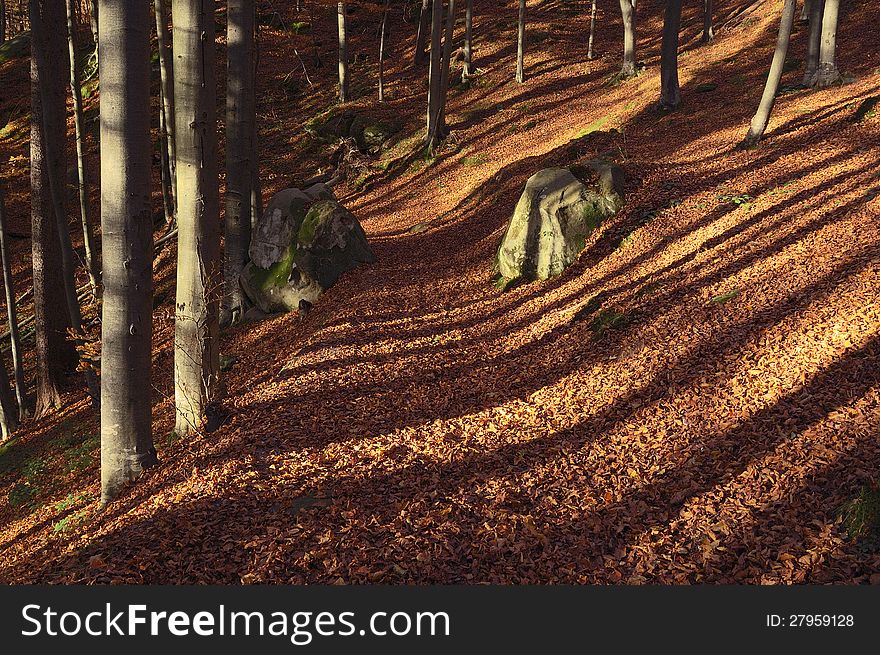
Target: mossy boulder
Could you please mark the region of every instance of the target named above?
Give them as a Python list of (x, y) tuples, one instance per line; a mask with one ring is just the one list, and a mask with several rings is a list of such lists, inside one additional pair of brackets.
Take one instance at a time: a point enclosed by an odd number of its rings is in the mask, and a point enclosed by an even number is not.
[(588, 161), (584, 165), (570, 168), (547, 168), (533, 175), (527, 182), (497, 251), (494, 266), (497, 273), (505, 280), (544, 280), (560, 273), (575, 260), (584, 247), (587, 237), (607, 218), (617, 213), (623, 207), (623, 171), (615, 165), (599, 161)]
[(297, 267), (325, 289), (333, 285), (342, 273), (353, 269), (361, 263), (371, 263), (375, 261), (375, 257), (370, 248), (364, 231), (357, 219), (346, 209), (331, 199), (317, 202), (310, 208), (299, 229), (296, 249), (293, 256), (293, 260)]
[(378, 120), (365, 115), (358, 115), (353, 119), (349, 131), (349, 136), (353, 138), (361, 152), (371, 154), (376, 154), (380, 152), (383, 146), (399, 129), (391, 122)]
[(30, 56), (30, 31), (25, 31), (20, 33), (13, 38), (1, 43), (0, 44), (0, 64), (5, 63), (13, 59), (18, 59)]
[(369, 111), (359, 112), (353, 109), (337, 110), (333, 109), (313, 119), (306, 124), (305, 129), (313, 136), (324, 142), (332, 143), (344, 138), (350, 138), (354, 140), (359, 150), (366, 154), (377, 154), (391, 137), (399, 131), (399, 127), (393, 121), (378, 117)]
[(335, 201), (332, 191), (326, 185), (316, 184), (304, 190), (286, 188), (272, 198), (256, 227), (250, 250), (251, 259), (241, 274), (240, 283), (247, 296), (262, 312), (271, 313), (297, 310), (303, 300), (313, 304), (324, 290), (333, 285), (341, 274), (361, 264), (375, 261), (362, 228), (354, 216)]

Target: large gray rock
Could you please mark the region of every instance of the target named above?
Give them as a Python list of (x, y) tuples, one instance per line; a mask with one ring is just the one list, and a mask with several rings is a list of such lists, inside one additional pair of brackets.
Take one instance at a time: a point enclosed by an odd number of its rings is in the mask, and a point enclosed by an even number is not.
[(324, 290), (333, 285), (341, 274), (361, 264), (375, 261), (364, 232), (356, 218), (343, 207), (337, 204), (329, 187), (319, 183), (305, 190), (285, 189), (272, 198), (256, 228), (250, 250), (251, 260), (245, 267), (240, 277), (240, 283), (247, 296), (264, 313), (298, 310), (302, 301), (313, 304)]
[(576, 168), (578, 178), (567, 168), (550, 168), (540, 171), (529, 178), (498, 249), (495, 262), (496, 271), (505, 279), (545, 279), (557, 275), (573, 262), (585, 245), (586, 238), (604, 219), (617, 213), (623, 207), (623, 172), (615, 165), (592, 160), (584, 166)]

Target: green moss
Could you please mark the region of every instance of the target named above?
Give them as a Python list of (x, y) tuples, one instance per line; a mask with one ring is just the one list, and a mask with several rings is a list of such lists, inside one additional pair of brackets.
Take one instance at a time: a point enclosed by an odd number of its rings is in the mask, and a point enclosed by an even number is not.
[(606, 115), (592, 122), (585, 128), (576, 134), (575, 139), (580, 139), (596, 131), (601, 130), (610, 119), (610, 115)]
[(840, 512), (843, 527), (849, 539), (857, 542), (862, 549), (875, 552), (880, 550), (880, 489), (866, 486), (861, 489), (857, 495), (843, 505)]
[(29, 56), (30, 50), (30, 31), (25, 31), (13, 38), (0, 44), (0, 65), (10, 60)]
[(596, 337), (600, 337), (609, 330), (625, 327), (629, 320), (626, 314), (618, 312), (613, 309), (609, 308), (601, 311), (591, 323), (590, 328)]
[(282, 286), (287, 283), (293, 264), (294, 247), (287, 250), (286, 255), (268, 269), (264, 269), (257, 266), (252, 266), (251, 280), (254, 287), (265, 290), (273, 287)]
[(299, 244), (306, 245), (311, 244), (314, 239), (317, 232), (317, 228), (327, 220), (332, 214), (337, 205), (334, 201), (326, 200), (317, 202), (310, 208), (303, 221), (299, 229), (297, 240)]

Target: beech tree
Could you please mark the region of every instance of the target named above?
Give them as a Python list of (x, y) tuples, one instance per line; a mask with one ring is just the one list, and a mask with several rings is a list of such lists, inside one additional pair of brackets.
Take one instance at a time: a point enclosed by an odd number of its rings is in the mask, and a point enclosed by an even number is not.
[(390, 6), (390, 0), (385, 0), (383, 8), (380, 30), (380, 35), (378, 57), (378, 102), (384, 102), (384, 59), (385, 41), (387, 29), (387, 19)]
[(820, 87), (826, 87), (839, 81), (840, 75), (836, 61), (836, 37), (839, 9), (839, 0), (825, 0), (823, 9), (822, 22), (822, 33), (819, 54), (819, 62), (817, 80), (816, 84)]
[(526, 5), (525, 0), (519, 0), (518, 26), (517, 37), (517, 56), (516, 73), (515, 78), (517, 83), (524, 83), (524, 60), (525, 38), (525, 13)]
[(636, 52), (636, 0), (619, 0), (622, 17), (624, 33), (624, 47), (623, 62), (619, 77), (624, 78), (635, 76), (637, 71)]
[(593, 47), (594, 39), (597, 8), (596, 0), (592, 0), (591, 5), (590, 24), (588, 42), (588, 49), (587, 58), (592, 60), (594, 56)]
[(713, 0), (703, 0), (703, 28), (701, 40), (702, 44), (706, 44), (712, 41), (714, 37), (713, 16)]
[(426, 48), (428, 33), (428, 26), (430, 14), (430, 0), (421, 0), (421, 6), (417, 31), (416, 42), (414, 54), (414, 64), (418, 66), (423, 64), (426, 56)]
[(198, 429), (210, 403), (218, 393), (219, 369), (219, 299), (222, 280), (219, 257), (219, 201), (217, 160), (214, 3), (207, 0), (172, 0), (173, 46), (176, 60), (174, 81), (178, 208), (178, 254), (175, 335), (175, 379), (176, 433), (185, 436)]
[(441, 51), (442, 29), (443, 5), (442, 0), (433, 0), (431, 27), (431, 47), (428, 76), (427, 136), (426, 140), (428, 150), (433, 150), (442, 138), (442, 131), (440, 123), (441, 109), (440, 105), (441, 83), (441, 65), (442, 55)]
[(465, 36), (463, 46), (463, 54), (462, 81), (467, 80), (473, 73), (472, 67), (473, 63), (473, 38), (472, 34), (473, 22), (473, 0), (466, 0), (465, 17)]
[(150, 203), (150, 21), (148, 0), (100, 0), (99, 67), (102, 90), (100, 122), (102, 195), (101, 210), (105, 291), (102, 306), (101, 401), (101, 503), (106, 504), (116, 497), (125, 484), (134, 480), (147, 468), (157, 463), (151, 428), (150, 374), (152, 351), (152, 223)]
[(10, 340), (10, 346), (15, 378), (15, 393), (19, 411), (19, 418), (22, 419), (29, 414), (30, 408), (25, 379), (16, 303), (11, 264), (5, 220), (5, 200), (3, 190), (0, 186), (0, 261), (2, 265), (4, 285)]
[(673, 110), (677, 108), (680, 102), (680, 92), (678, 74), (678, 50), (682, 0), (667, 0), (664, 16), (661, 52), (661, 91), (660, 108), (664, 110)]
[[(59, 264), (62, 250), (50, 186), (50, 169), (57, 180), (63, 179), (66, 166), (63, 147), (66, 130), (64, 115), (66, 82), (60, 71), (66, 70), (67, 50), (63, 36), (66, 19), (63, 4), (52, 0), (42, 4), (30, 0), (31, 25), (36, 11), (39, 22), (45, 19), (49, 28), (46, 33), (53, 37), (43, 40), (43, 31), (38, 29), (31, 36), (31, 90), (30, 169), (32, 238), (32, 275), (34, 295), (36, 380), (34, 416), (38, 418), (62, 404), (59, 391), (66, 373), (75, 369), (77, 361), (76, 349), (67, 338), (67, 328), (71, 327), (69, 312), (59, 311), (65, 302), (63, 272)], [(40, 48), (47, 50), (47, 60), (64, 64), (46, 68)], [(57, 145), (54, 149), (46, 148), (49, 141)], [(59, 194), (62, 204), (65, 195)]]
[(784, 2), (777, 41), (767, 80), (759, 106), (752, 120), (747, 134), (741, 143), (739, 147), (748, 147), (757, 143), (763, 135), (769, 121), (782, 74), (794, 20), (796, 5), (795, 0), (784, 0)]
[(346, 6), (344, 2), (337, 2), (337, 9), (338, 41), (339, 58), (338, 64), (339, 84), (339, 98), (340, 102), (347, 102), (349, 94), (349, 82), (348, 73), (349, 67), (347, 50), (346, 17)]
[(84, 161), (84, 122), (79, 67), (76, 54), (76, 30), (74, 0), (66, 0), (67, 25), (70, 71), (70, 85), (74, 111), (75, 138), (77, 157), (77, 177), (86, 269), (94, 298), (98, 299), (101, 295), (100, 284), (100, 268), (96, 258), (92, 221), (88, 206), (88, 192), (85, 177), (86, 171)]
[(221, 318), (221, 324), (233, 324), (241, 321), (245, 306), (244, 294), (239, 283), (239, 277), (248, 260), (253, 210), (252, 204), (253, 160), (252, 136), (255, 130), (254, 47), (255, 4), (253, 0), (229, 0), (227, 12), (227, 84), (226, 107), (226, 174), (224, 272), (225, 290)]
[(808, 10), (809, 30), (805, 68), (802, 85), (808, 87), (815, 86), (818, 80), (819, 58), (820, 45), (822, 36), (822, 18), (825, 0), (813, 0), (804, 4)]
[(171, 226), (174, 222), (176, 195), (176, 151), (174, 135), (174, 114), (173, 59), (170, 50), (169, 18), (167, 0), (154, 0), (154, 11), (156, 26), (160, 74), (160, 130), (163, 189), (163, 198), (166, 220)]

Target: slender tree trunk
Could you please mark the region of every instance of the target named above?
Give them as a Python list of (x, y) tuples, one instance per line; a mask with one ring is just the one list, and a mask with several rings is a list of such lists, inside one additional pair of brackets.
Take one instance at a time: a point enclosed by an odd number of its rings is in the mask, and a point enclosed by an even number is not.
[(593, 46), (594, 40), (597, 9), (596, 0), (592, 0), (591, 7), (591, 12), (589, 33), (588, 42), (588, 49), (587, 58), (592, 60), (594, 56)]
[(387, 18), (390, 4), (390, 0), (385, 0), (381, 22), (380, 35), (378, 63), (379, 70), (378, 71), (379, 76), (378, 85), (378, 102), (384, 102), (384, 58), (385, 42), (387, 27)]
[(79, 68), (76, 55), (76, 29), (73, 0), (66, 0), (68, 38), (70, 66), (70, 84), (74, 109), (75, 136), (76, 142), (78, 183), (79, 199), (83, 236), (85, 263), (93, 296), (96, 300), (101, 297), (100, 280), (100, 268), (96, 259), (92, 221), (88, 207), (88, 195), (85, 177), (84, 152), (84, 126), (82, 100)]
[(347, 48), (346, 21), (346, 6), (345, 2), (337, 2), (337, 9), (338, 39), (339, 60), (338, 64), (339, 84), (339, 96), (340, 102), (347, 102), (349, 95), (348, 61)]
[(525, 0), (519, 0), (518, 28), (517, 37), (517, 58), (515, 79), (517, 83), (524, 83), (524, 60), (525, 38), (525, 18), (526, 4)]
[[(81, 312), (76, 289), (73, 251), (66, 214), (63, 183), (64, 177), (64, 167), (50, 166), (47, 172), (52, 206), (60, 245), (60, 257), (63, 285), (71, 328), (78, 335), (82, 334)], [(41, 13), (40, 0), (30, 0), (32, 41), (38, 45), (32, 51), (37, 61), (38, 68), (43, 71), (51, 70), (48, 61), (54, 61), (47, 56), (53, 41), (63, 41), (65, 14), (55, 15), (55, 0), (47, 0)], [(56, 125), (60, 124), (59, 135), (66, 135), (65, 104), (56, 103), (48, 84), (41, 86), (39, 95), (42, 106), (42, 126), (44, 138), (43, 146), (50, 161), (64, 162), (64, 139), (55, 139), (50, 137)], [(99, 403), (99, 389), (95, 372), (90, 368), (85, 370), (85, 377), (93, 404)], [(59, 59), (67, 66), (66, 53)]]
[(89, 16), (90, 22), (90, 26), (95, 46), (97, 47), (99, 37), (98, 32), (99, 25), (98, 12), (98, 4), (99, 0), (89, 0), (90, 6), (90, 12)]
[[(60, 62), (67, 58), (63, 40), (56, 38), (44, 45), (38, 31), (31, 40), (31, 117), (30, 151), (32, 236), (32, 275), (34, 294), (36, 377), (35, 417), (39, 418), (50, 411), (61, 406), (60, 388), (64, 380), (64, 374), (76, 368), (77, 356), (72, 343), (67, 340), (67, 330), (70, 326), (68, 313), (58, 310), (65, 302), (62, 270), (59, 266), (61, 245), (50, 192), (49, 169), (55, 169), (53, 174), (59, 178), (65, 174), (64, 148), (56, 148), (51, 154), (46, 147), (47, 139), (64, 145), (66, 128), (63, 119), (66, 85), (62, 76), (57, 74), (60, 66), (46, 71), (36, 53), (43, 47), (50, 47), (49, 59)], [(44, 93), (56, 107), (48, 112), (49, 131), (44, 139)], [(64, 20), (62, 5), (50, 2), (45, 6), (53, 11), (56, 24)]]
[(260, 172), (259, 167), (258, 125), (256, 115), (256, 85), (259, 78), (260, 45), (259, 38), (259, 24), (254, 20), (254, 55), (253, 68), (254, 90), (254, 115), (253, 129), (251, 135), (252, 152), (251, 161), (252, 180), (251, 185), (251, 230), (255, 229), (257, 223), (263, 212)]
[(139, 477), (143, 470), (158, 462), (152, 440), (150, 382), (152, 347), (152, 221), (150, 203), (150, 26), (149, 5), (146, 0), (100, 0), (99, 60), (102, 89), (100, 125), (102, 184), (101, 218), (104, 249), (104, 276), (106, 288), (102, 306), (101, 501), (103, 506), (118, 495), (123, 486)]
[(466, 0), (465, 19), (465, 36), (464, 43), (462, 75), (462, 81), (466, 81), (473, 73), (472, 66), (473, 68), (473, 38), (472, 34), (473, 20), (473, 0)]
[(795, 0), (785, 0), (780, 21), (780, 27), (776, 46), (762, 97), (757, 111), (752, 120), (748, 133), (740, 145), (742, 147), (750, 147), (759, 141), (763, 135), (769, 121), (782, 74), (793, 25), (796, 6)]
[(620, 74), (621, 78), (631, 77), (637, 74), (636, 65), (636, 0), (619, 0), (621, 9), (624, 32), (624, 51), (623, 62)]
[(841, 78), (836, 61), (836, 37), (839, 9), (839, 0), (825, 0), (822, 19), (822, 35), (819, 53), (819, 64), (817, 80), (817, 85), (821, 88), (829, 86), (835, 83)]
[(804, 75), (802, 81), (802, 85), (808, 87), (812, 87), (816, 85), (818, 76), (819, 62), (819, 54), (822, 35), (822, 19), (825, 0), (812, 0), (809, 4), (809, 32), (805, 68)]
[[(812, 9), (813, 0), (805, 0), (803, 4), (800, 16), (800, 21), (805, 21), (809, 20), (810, 13)], [(824, 2), (824, 0), (820, 0), (820, 2)]]
[(222, 274), (219, 253), (219, 199), (217, 163), (214, 2), (207, 0), (173, 0), (173, 49), (176, 57), (175, 76), (175, 130), (177, 154), (178, 250), (175, 343), (175, 397), (177, 416), (175, 431), (180, 435), (190, 434), (199, 428), (209, 405), (219, 393), (219, 330), (218, 313), (222, 282)]
[(7, 21), (6, 4), (5, 0), (0, 0), (0, 43), (4, 43), (6, 39), (7, 25)]
[[(169, 185), (166, 191), (170, 197), (170, 204), (172, 211), (169, 223), (173, 223), (173, 215), (176, 205), (176, 150), (174, 134), (174, 72), (173, 58), (170, 48), (169, 18), (167, 0), (154, 0), (154, 9), (156, 24), (160, 71), (160, 98), (161, 104), (160, 123), (164, 123), (164, 127), (161, 131), (167, 164)], [(166, 218), (170, 217), (166, 210)]]
[(422, 0), (418, 27), (414, 57), (414, 64), (418, 66), (423, 64), (426, 56), (426, 46), (428, 31), (428, 24), (430, 13), (429, 8), (431, 0)]
[(160, 105), (158, 114), (159, 122), (159, 139), (160, 161), (161, 184), (163, 204), (163, 213), (165, 217), (166, 224), (170, 230), (175, 225), (173, 193), (172, 190), (174, 183), (170, 168), (171, 166), (169, 159), (167, 137), (167, 122), (165, 112), (163, 107), (164, 103), (164, 94), (160, 84), (159, 93), (159, 99)]
[(11, 349), (16, 385), (15, 392), (19, 410), (19, 418), (22, 419), (30, 413), (30, 403), (27, 392), (22, 355), (21, 341), (18, 322), (16, 302), (7, 237), (5, 222), (5, 211), (3, 191), (0, 187), (0, 260), (2, 264)]
[(704, 5), (703, 16), (703, 30), (701, 40), (704, 45), (712, 41), (714, 37), (713, 18), (713, 0), (703, 0)]
[(681, 16), (682, 0), (667, 0), (664, 18), (661, 52), (661, 92), (660, 107), (664, 110), (675, 110), (680, 103), (680, 92), (678, 74), (678, 51)]
[(439, 133), (445, 136), (447, 132), (445, 120), (445, 108), (451, 70), (451, 62), (455, 20), (455, 0), (448, 0), (447, 9), (446, 24), (443, 47), (441, 75), (441, 87), (438, 126)]
[(427, 130), (426, 144), (429, 151), (433, 151), (441, 138), (439, 127), (440, 109), (442, 55), (441, 50), (443, 6), (442, 0), (433, 0), (432, 11), (431, 47), (428, 77), (429, 84), (428, 93)]
[(253, 0), (229, 0), (227, 14), (227, 84), (226, 107), (226, 173), (224, 275), (225, 290), (220, 323), (224, 325), (239, 323), (243, 315), (245, 306), (244, 294), (239, 283), (239, 277), (247, 261), (251, 237), (252, 213), (253, 147), (251, 142), (255, 127), (254, 56), (254, 40), (255, 6)]
[(5, 366), (0, 360), (0, 442), (7, 440), (18, 427), (19, 423), (15, 405), (15, 401)]

